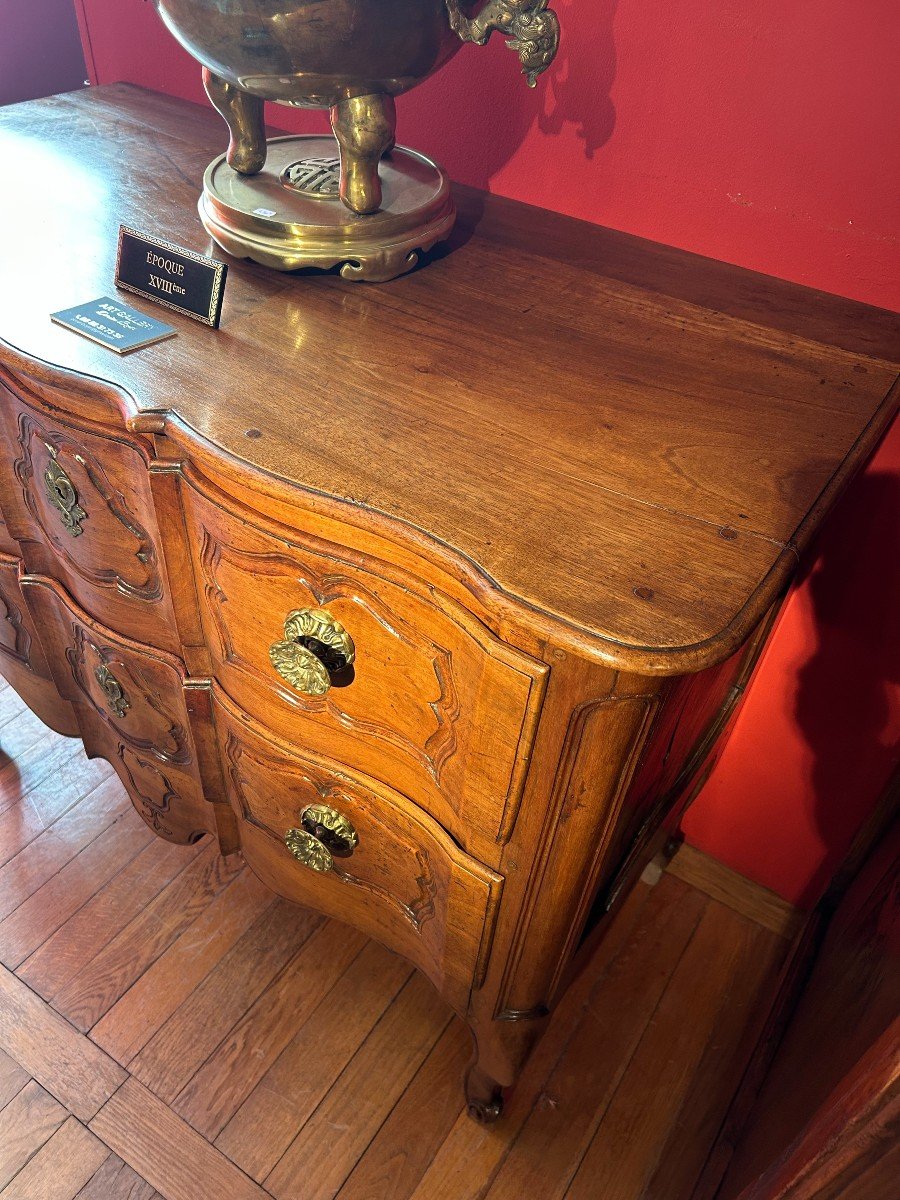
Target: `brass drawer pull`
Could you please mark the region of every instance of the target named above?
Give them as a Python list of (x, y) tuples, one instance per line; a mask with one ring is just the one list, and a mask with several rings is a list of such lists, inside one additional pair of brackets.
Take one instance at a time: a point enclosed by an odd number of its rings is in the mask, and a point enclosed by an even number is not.
[(104, 693), (109, 708), (118, 718), (123, 718), (130, 707), (130, 703), (124, 690), (121, 685), (106, 665), (101, 665), (95, 668), (95, 677)]
[(78, 497), (75, 487), (63, 468), (58, 463), (55, 450), (48, 445), (51, 456), (43, 475), (46, 492), (50, 502), (57, 511), (64, 527), (71, 536), (78, 536), (84, 533), (80, 523), (87, 518), (88, 514), (78, 503)]
[(358, 844), (358, 837), (352, 823), (335, 809), (323, 804), (314, 804), (303, 809), (300, 815), (301, 827), (288, 830), (284, 840), (288, 849), (299, 862), (316, 872), (325, 873), (333, 869), (333, 857), (348, 857)]
[(302, 609), (289, 612), (284, 624), (284, 640), (276, 642), (270, 647), (269, 654), (273, 665), (281, 677), (298, 691), (311, 696), (322, 696), (331, 688), (333, 674), (346, 669), (355, 659), (355, 648), (352, 639), (342, 625), (324, 609)]

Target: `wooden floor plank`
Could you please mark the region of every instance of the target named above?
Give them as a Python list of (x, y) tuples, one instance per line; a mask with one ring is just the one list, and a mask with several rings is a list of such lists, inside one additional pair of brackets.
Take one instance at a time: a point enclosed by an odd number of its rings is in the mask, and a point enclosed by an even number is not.
[[(545, 1101), (544, 1085), (563, 1056), (577, 1046), (577, 1033), (597, 990), (603, 987), (620, 954), (627, 950), (642, 923), (654, 917), (654, 909), (646, 916), (653, 890), (640, 882), (625, 899), (613, 927), (581, 975), (576, 979), (563, 998), (542, 1038), (526, 1063), (519, 1081), (506, 1098), (502, 1120), (493, 1126), (475, 1124), (463, 1111), (413, 1193), (413, 1200), (470, 1200), (481, 1195), (486, 1189), (536, 1105)], [(679, 902), (678, 895), (670, 898), (674, 904)]]
[[(92, 1024), (90, 1037), (125, 1067), (181, 1005), (275, 899), (272, 893), (246, 868), (222, 892), (215, 896), (205, 910), (159, 953), (163, 944), (175, 930), (159, 922), (160, 932), (154, 940), (145, 928), (139, 941), (134, 938), (135, 928), (129, 927), (105, 949), (92, 966), (95, 978), (99, 969), (114, 977), (117, 990), (131, 978), (134, 982), (96, 1024)], [(86, 1024), (97, 1009), (78, 1008), (75, 1017)]]
[(631, 1058), (694, 937), (709, 902), (698, 894), (688, 894), (673, 880), (663, 880), (654, 890), (645, 909), (645, 918), (631, 942), (621, 951), (593, 995), (569, 1047), (552, 1072), (534, 1109), (511, 1148), (491, 1187), (483, 1194), (490, 1200), (517, 1200), (524, 1195), (540, 1195), (543, 1200), (559, 1200), (629, 1066)]
[(378, 1132), (364, 1152), (338, 1194), (338, 1200), (408, 1200), (437, 1151), (465, 1107), (461, 1085), (472, 1050), (471, 1034), (459, 1019), (453, 1019)]
[[(3, 724), (0, 730), (0, 749), (10, 759), (17, 760), (16, 769), (21, 774), (21, 759), (33, 746), (47, 738), (48, 730), (38, 717), (27, 708), (23, 708), (14, 718)], [(0, 770), (0, 798), (4, 791), (2, 770)], [(73, 746), (72, 739), (64, 739), (62, 735), (54, 734), (61, 742), (67, 741)]]
[[(26, 804), (35, 810), (45, 827), (102, 780), (112, 775), (114, 768), (104, 759), (87, 759), (81, 742), (49, 731), (47, 735), (0, 773), (0, 807)], [(12, 780), (5, 777), (11, 769), (13, 773)]]
[(220, 1197), (229, 1200), (270, 1200), (266, 1192), (246, 1176), (217, 1149), (172, 1112), (170, 1108), (136, 1080), (130, 1078), (99, 1112), (89, 1127), (104, 1143), (162, 1194), (168, 1200), (212, 1200)]
[(30, 1080), (0, 1112), (0, 1189), (4, 1188), (66, 1120), (69, 1115), (65, 1108), (34, 1081)]
[[(104, 1014), (185, 929), (189, 928), (210, 903), (229, 886), (244, 865), (235, 855), (226, 860), (219, 853), (217, 844), (210, 839), (193, 847), (169, 846), (170, 855), (164, 858), (164, 869), (149, 874), (147, 887), (139, 889), (142, 902), (120, 908), (115, 920), (104, 924), (104, 938), (93, 934), (91, 945), (99, 947), (96, 954), (85, 951), (81, 969), (76, 966), (51, 994), (54, 1007), (85, 1032)], [(31, 965), (30, 960), (23, 969), (23, 976)]]
[[(203, 852), (215, 871), (222, 860), (210, 842), (206, 846), (188, 847), (175, 845), (152, 836), (150, 842), (119, 872), (102, 887), (22, 964), (17, 973), (31, 988), (46, 999), (53, 1000), (75, 976), (79, 974), (113, 938), (135, 918), (147, 912), (153, 901), (169, 882), (183, 873), (197, 854)], [(65, 1003), (55, 1004), (59, 1011), (68, 1016)]]
[(213, 1141), (285, 1047), (362, 950), (367, 939), (358, 932), (335, 922), (327, 922), (316, 930), (268, 989), (261, 995), (176, 1098), (172, 1107), (200, 1133)]
[(173, 849), (153, 840), (112, 774), (98, 782), (76, 744), (43, 732), (10, 689), (0, 686), (0, 765), (4, 738), (18, 755), (5, 772), (7, 806), (0, 821), (0, 950), (69, 1020), (8, 971), (0, 969), (0, 1161), (10, 1145), (2, 1200), (208, 1200), (219, 1195), (251, 1200), (520, 1200), (524, 1195), (553, 1200), (682, 1200), (695, 1180), (746, 1057), (756, 1000), (785, 950), (785, 909), (717, 864), (641, 883), (627, 899), (584, 973), (567, 993), (494, 1127), (480, 1127), (464, 1116), (460, 1081), (469, 1053), (469, 1034), (404, 960), (274, 896), (236, 860), (222, 866), (211, 846)]
[[(0, 770), (0, 813), (20, 802), (39, 788), (42, 783), (64, 769), (70, 759), (80, 766), (84, 755), (83, 746), (76, 740), (67, 738), (47, 728), (26, 708), (19, 717), (6, 728), (4, 738), (4, 750), (10, 760)], [(25, 730), (24, 738), (29, 745), (16, 749), (15, 731), (18, 727)], [(42, 789), (42, 797), (47, 801), (49, 788)]]
[(679, 1136), (679, 1118), (696, 1070), (721, 1023), (722, 1010), (732, 998), (731, 983), (748, 948), (741, 933), (746, 927), (742, 919), (722, 904), (710, 902), (693, 938), (682, 959), (635, 1054), (627, 1076), (627, 1085), (618, 1088), (566, 1195), (566, 1200), (595, 1200), (596, 1195), (620, 1195), (638, 1198), (650, 1196), (649, 1187), (655, 1175), (665, 1184), (664, 1150), (670, 1140)]
[(19, 852), (103, 780), (112, 774), (112, 768), (103, 760), (87, 761), (83, 754), (74, 758), (72, 770), (23, 796), (17, 792), (13, 803), (0, 813), (0, 866)]
[(217, 1138), (216, 1144), (250, 1176), (262, 1183), (412, 974), (407, 963), (375, 943), (370, 943), (353, 963), (296, 1034)]
[(0, 921), (10, 914), (130, 808), (131, 803), (116, 775), (105, 780), (85, 796), (70, 810), (40, 834), (0, 869)]
[(108, 1148), (74, 1118), (70, 1117), (16, 1176), (0, 1194), (0, 1200), (72, 1200), (108, 1156)]
[(428, 982), (416, 972), (407, 983), (265, 1181), (266, 1188), (279, 1200), (332, 1200), (450, 1021), (450, 1012)]
[(14, 969), (32, 954), (74, 914), (78, 912), (108, 881), (116, 876), (156, 838), (135, 813), (126, 811), (54, 876), (42, 886), (0, 923), (0, 962)]
[(104, 1162), (91, 1178), (76, 1195), (75, 1200), (153, 1200), (158, 1193), (117, 1155), (109, 1152)]
[(89, 1120), (124, 1080), (125, 1072), (107, 1055), (76, 1030), (5, 968), (0, 967), (0, 1047), (72, 1113), (82, 1120)]
[(17, 1062), (4, 1052), (0, 1050), (0, 1111), (4, 1108), (15, 1095), (29, 1082), (30, 1076)]
[(128, 1069), (168, 1104), (173, 1100), (256, 1000), (266, 989), (321, 922), (321, 918), (286, 901), (276, 900), (131, 1062)]
[(707, 1157), (760, 1034), (760, 1013), (768, 1010), (776, 995), (777, 977), (789, 947), (781, 935), (742, 917), (732, 922), (735, 951), (732, 968), (722, 992), (718, 1015), (691, 1077), (660, 1158), (657, 1170), (647, 1186), (647, 1195), (656, 1200), (677, 1200), (689, 1196), (705, 1165)]

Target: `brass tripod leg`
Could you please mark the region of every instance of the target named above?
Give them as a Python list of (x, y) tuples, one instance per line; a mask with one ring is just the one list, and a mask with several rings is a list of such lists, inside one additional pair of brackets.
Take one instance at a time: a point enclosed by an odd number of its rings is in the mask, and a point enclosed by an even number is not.
[(381, 157), (393, 147), (395, 139), (396, 112), (393, 97), (385, 94), (371, 94), (341, 100), (331, 110), (331, 125), (340, 147), (341, 167), (340, 195), (343, 203), (354, 212), (363, 214), (376, 212), (381, 203), (382, 191), (378, 168)]
[(203, 84), (210, 101), (227, 123), (230, 134), (230, 141), (227, 153), (227, 161), (232, 168), (241, 174), (250, 175), (258, 173), (265, 164), (267, 151), (264, 118), (264, 100), (245, 91), (203, 68)]

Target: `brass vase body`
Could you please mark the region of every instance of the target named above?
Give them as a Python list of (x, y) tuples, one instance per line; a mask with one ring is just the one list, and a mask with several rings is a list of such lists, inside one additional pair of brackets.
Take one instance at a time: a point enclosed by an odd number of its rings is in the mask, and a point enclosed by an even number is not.
[(366, 94), (400, 95), (429, 76), (455, 53), (462, 43), (450, 25), (444, 0), (215, 0), (155, 0), (166, 25), (190, 53), (217, 76), (253, 95), (293, 106), (331, 108), (342, 99)]

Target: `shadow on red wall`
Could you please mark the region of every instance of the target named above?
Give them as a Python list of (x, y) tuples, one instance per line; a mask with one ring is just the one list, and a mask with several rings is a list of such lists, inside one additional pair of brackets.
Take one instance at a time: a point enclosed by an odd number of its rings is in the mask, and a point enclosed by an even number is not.
[(880, 471), (862, 475), (834, 514), (807, 585), (818, 636), (818, 648), (799, 673), (795, 710), (797, 724), (814, 758), (809, 780), (814, 801), (813, 820), (827, 854), (800, 899), (805, 906), (816, 902), (848, 850), (859, 823), (868, 813), (900, 760), (895, 703), (900, 680), (900, 478)]
[(760, 664), (728, 746), (683, 825), (691, 842), (802, 907), (812, 907), (846, 854), (858, 829), (873, 809), (900, 759), (900, 422), (896, 421), (871, 461), (840, 500), (812, 551), (809, 567), (794, 584), (782, 616)]

